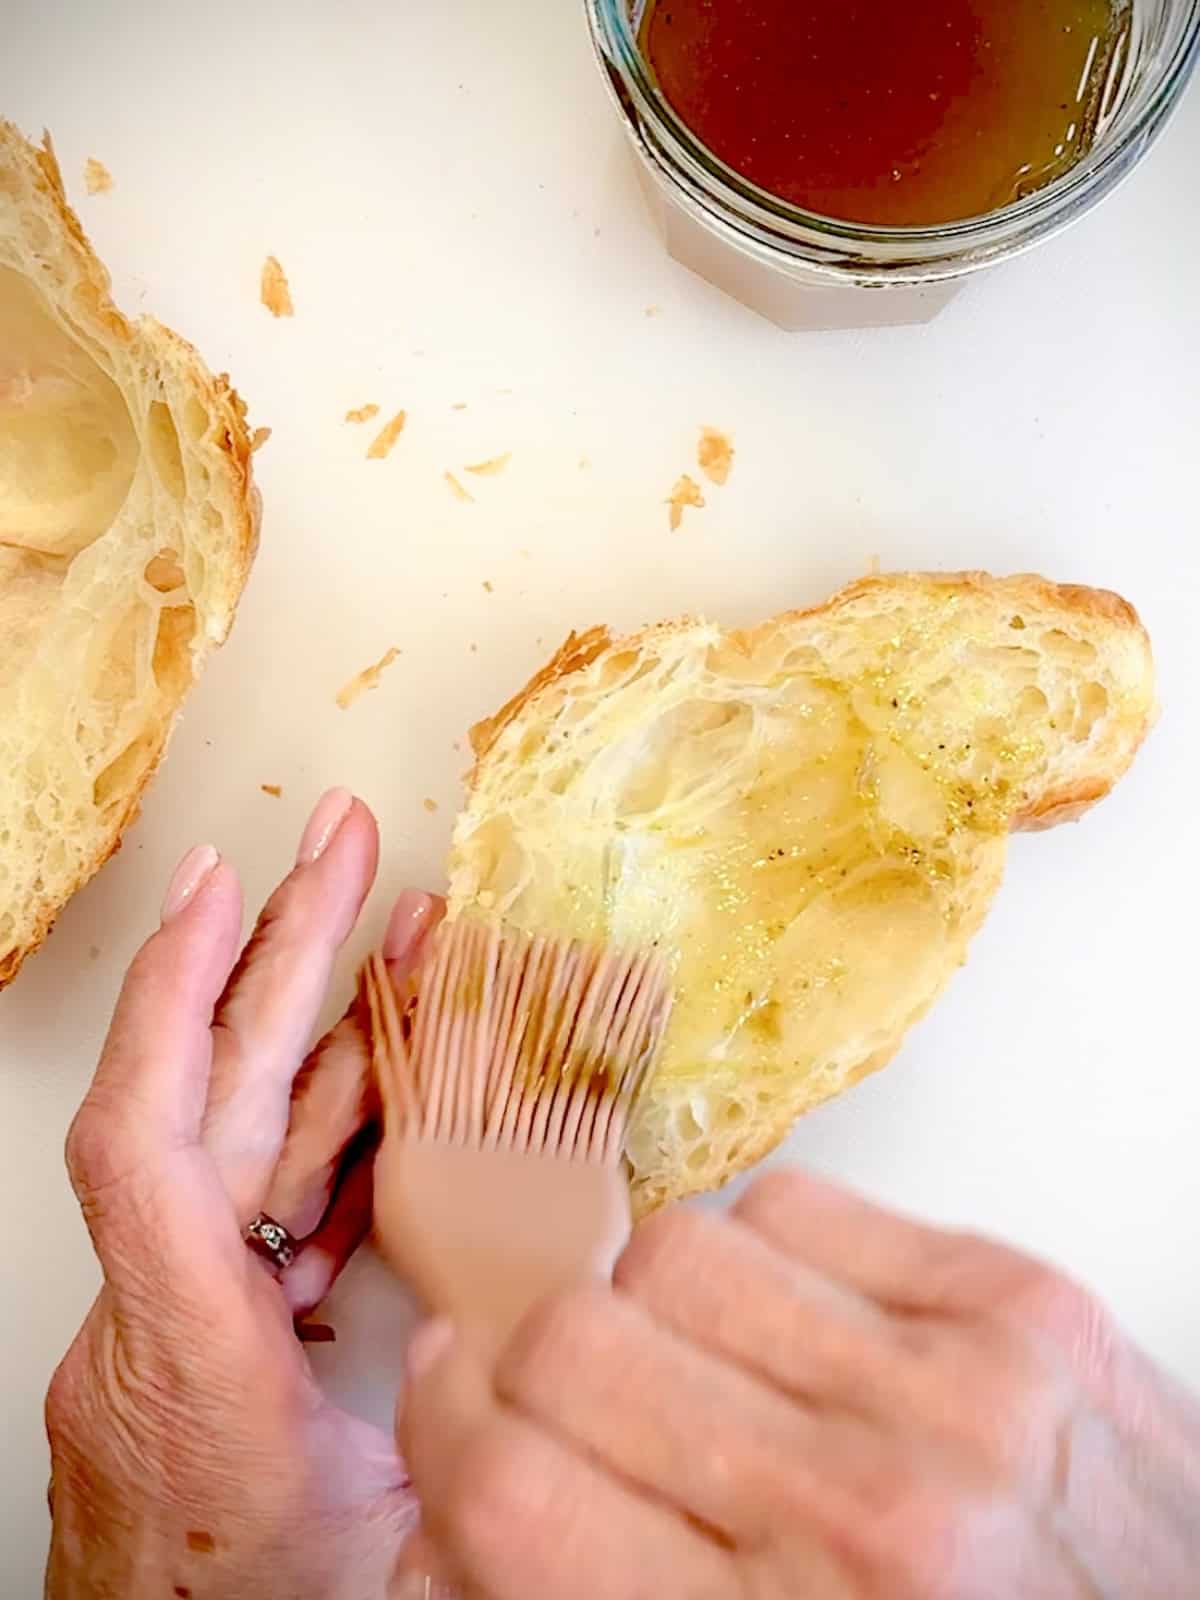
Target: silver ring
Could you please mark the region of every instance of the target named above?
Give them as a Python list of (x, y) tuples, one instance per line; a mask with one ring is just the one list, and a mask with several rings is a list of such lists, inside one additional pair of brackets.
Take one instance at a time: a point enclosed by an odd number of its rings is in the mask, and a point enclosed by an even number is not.
[(246, 1244), (281, 1272), (293, 1263), (296, 1255), (296, 1241), (284, 1226), (261, 1211), (247, 1228), (244, 1236)]

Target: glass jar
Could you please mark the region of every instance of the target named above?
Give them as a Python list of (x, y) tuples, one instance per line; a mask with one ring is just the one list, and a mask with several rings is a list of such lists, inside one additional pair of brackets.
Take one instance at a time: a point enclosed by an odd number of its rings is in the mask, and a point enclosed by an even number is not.
[(675, 259), (785, 328), (856, 327), (929, 321), (969, 276), (1043, 240), (1075, 220), (1117, 184), (1146, 152), (1179, 98), (1200, 53), (1200, 0), (1133, 0), (1127, 48), (1107, 87), (1099, 127), (1092, 148), (1073, 168), (1045, 187), (990, 214), (936, 227), (883, 227), (838, 220), (799, 209), (749, 182), (711, 153), (681, 120), (655, 85), (636, 38), (645, 0), (584, 0), (598, 56), (638, 160), (643, 182)]

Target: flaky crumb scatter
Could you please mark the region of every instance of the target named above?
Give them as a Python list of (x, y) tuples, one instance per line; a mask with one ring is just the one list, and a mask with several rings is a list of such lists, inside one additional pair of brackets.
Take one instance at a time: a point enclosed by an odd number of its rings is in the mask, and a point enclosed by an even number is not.
[(669, 524), (672, 531), (677, 531), (681, 526), (685, 509), (689, 508), (702, 509), (706, 503), (700, 487), (690, 475), (684, 473), (675, 484), (667, 501), (669, 509)]
[(259, 451), (268, 441), (272, 434), (271, 428), (263, 426), (255, 429), (250, 439), (250, 449), (253, 454)]
[(392, 647), (375, 663), (359, 672), (345, 684), (336, 696), (336, 703), (343, 710), (347, 710), (365, 693), (378, 687), (382, 675), (402, 653), (397, 647)]
[(735, 451), (728, 436), (719, 430), (706, 426), (702, 431), (696, 456), (701, 470), (711, 483), (723, 487), (727, 482), (732, 468)]
[(260, 785), (261, 792), (273, 798), (280, 799), (282, 796), (283, 791), (281, 786), (276, 784), (265, 783)]
[(92, 196), (111, 191), (114, 186), (114, 179), (104, 163), (93, 157), (89, 157), (85, 165), (84, 172), (84, 181), (87, 194)]
[(453, 472), (446, 470), (443, 475), (446, 482), (455, 498), (461, 502), (473, 503), (474, 498), (458, 479)]
[(262, 304), (277, 318), (294, 317), (294, 307), (288, 279), (281, 264), (277, 258), (271, 255), (266, 258), (261, 271), (260, 296)]
[(353, 424), (362, 424), (371, 420), (379, 414), (381, 406), (372, 402), (356, 408), (352, 408), (345, 413), (345, 422)]
[(465, 466), (465, 471), (477, 476), (496, 476), (503, 472), (511, 460), (511, 452), (502, 455)]
[(406, 426), (407, 412), (401, 409), (381, 429), (371, 443), (367, 452), (367, 459), (378, 460), (386, 459)]

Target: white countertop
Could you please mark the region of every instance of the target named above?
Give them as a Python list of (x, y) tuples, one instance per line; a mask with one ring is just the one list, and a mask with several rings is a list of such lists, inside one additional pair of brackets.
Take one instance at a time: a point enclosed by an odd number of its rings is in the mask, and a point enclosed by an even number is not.
[[(1200, 296), (1200, 89), (1128, 185), (1067, 236), (975, 284), (931, 327), (864, 334), (786, 335), (686, 274), (659, 247), (588, 48), (578, 0), (342, 1), (80, 6), (76, 0), (7, 0), (0, 108), (31, 132), (51, 128), (69, 184), (126, 310), (152, 310), (230, 373), (272, 438), (257, 460), (266, 506), (261, 555), (234, 634), (193, 697), (141, 821), (118, 858), (67, 911), (48, 946), (0, 1000), (0, 1418), (0, 1591), (10, 1600), (37, 1596), (46, 1531), (41, 1392), (92, 1296), (97, 1273), (61, 1167), (61, 1139), (87, 1083), (123, 966), (154, 920), (167, 872), (187, 844), (210, 838), (242, 867), (253, 903), (288, 865), (294, 833), (323, 785), (351, 783), (381, 817), (385, 849), (379, 892), (342, 976), (378, 932), (388, 894), (410, 880), (437, 886), (465, 757), (454, 748), (472, 719), (495, 708), (572, 626), (606, 619), (620, 627), (687, 610), (743, 621), (820, 597), (870, 564), (1025, 569), (1118, 588), (1143, 610), (1160, 659), (1163, 720), (1126, 782), (1081, 826), (1014, 842), (1009, 879), (966, 968), (890, 1069), (799, 1127), (789, 1153), (917, 1213), (992, 1230), (1059, 1259), (1100, 1290), (1153, 1353), (1200, 1386), (1200, 1065), (1196, 1043), (1200, 645)], [(338, 1299), (339, 1344), (317, 1354), (350, 1401), (386, 1415), (397, 1361), (399, 1298), (371, 1262), (359, 1263)], [(738, 453), (731, 482), (671, 535), (663, 502), (707, 422), (732, 433)], [(386, 463), (364, 460), (369, 433), (340, 419), (365, 402), (409, 410), (409, 428)], [(394, 644), (404, 651), (377, 691), (343, 714), (332, 699), (343, 681)], [(296, 318), (275, 322), (258, 303), (258, 269), (270, 251), (290, 273)], [(472, 481), (476, 504), (455, 502), (442, 472), (511, 450), (505, 475)], [(89, 155), (111, 167), (115, 190), (87, 200), (81, 168)]]

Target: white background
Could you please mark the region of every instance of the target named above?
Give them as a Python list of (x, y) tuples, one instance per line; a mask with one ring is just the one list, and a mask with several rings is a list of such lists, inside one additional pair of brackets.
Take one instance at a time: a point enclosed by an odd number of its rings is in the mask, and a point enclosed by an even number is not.
[[(73, 194), (127, 310), (151, 310), (230, 372), (273, 439), (257, 459), (266, 505), (262, 551), (233, 637), (196, 692), (136, 831), (0, 1004), (0, 1588), (8, 1600), (38, 1595), (46, 1530), (40, 1397), (94, 1290), (96, 1271), (61, 1168), (61, 1139), (88, 1080), (117, 983), (185, 846), (209, 838), (242, 867), (253, 903), (285, 869), (306, 811), (324, 785), (350, 783), (377, 809), (386, 840), (380, 890), (341, 977), (379, 931), (389, 894), (411, 879), (436, 887), (465, 759), (454, 747), (472, 719), (495, 708), (572, 626), (605, 619), (621, 627), (687, 610), (737, 622), (818, 598), (869, 565), (1021, 568), (1118, 588), (1141, 608), (1158, 647), (1164, 718), (1126, 783), (1079, 827), (1015, 841), (1008, 881), (966, 969), (890, 1070), (803, 1124), (790, 1154), (917, 1212), (998, 1232), (1061, 1260), (1098, 1287), (1155, 1355), (1200, 1386), (1200, 1064), (1196, 1044), (1200, 644), (1196, 459), (1200, 444), (1200, 90), (1129, 184), (1069, 235), (974, 285), (930, 328), (862, 334), (786, 335), (689, 276), (660, 249), (589, 53), (578, 0), (365, 0), (182, 4), (5, 0), (0, 108), (33, 132), (50, 126)], [(338, 1301), (339, 1345), (318, 1355), (351, 1401), (386, 1415), (399, 1351), (399, 1310), (380, 1269), (360, 1263)], [(662, 502), (707, 422), (731, 432), (739, 452), (730, 485), (672, 536)], [(409, 428), (388, 462), (365, 461), (369, 433), (340, 419), (365, 401), (410, 411)], [(297, 316), (277, 323), (258, 304), (258, 269), (269, 251), (289, 270)], [(404, 651), (379, 690), (343, 714), (334, 691), (392, 643)], [(476, 504), (454, 502), (441, 473), (509, 450), (509, 472), (473, 483)], [(89, 154), (110, 165), (115, 191), (86, 200), (80, 176)]]

